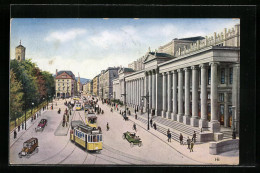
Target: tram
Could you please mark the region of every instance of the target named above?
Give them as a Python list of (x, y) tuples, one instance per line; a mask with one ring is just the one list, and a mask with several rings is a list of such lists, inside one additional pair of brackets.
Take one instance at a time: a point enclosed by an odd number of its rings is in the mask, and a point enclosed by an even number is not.
[(80, 145), (82, 147), (88, 151), (95, 151), (100, 152), (102, 149), (103, 140), (102, 137), (102, 133), (97, 129), (95, 129), (87, 125), (81, 124), (79, 124), (71, 130), (70, 136), (70, 140), (76, 144)]
[(97, 117), (94, 112), (88, 111), (87, 115), (86, 116), (86, 123), (87, 125), (96, 129), (97, 129)]
[(74, 105), (76, 106), (76, 111), (80, 111), (82, 109), (81, 104), (82, 103), (78, 102)]

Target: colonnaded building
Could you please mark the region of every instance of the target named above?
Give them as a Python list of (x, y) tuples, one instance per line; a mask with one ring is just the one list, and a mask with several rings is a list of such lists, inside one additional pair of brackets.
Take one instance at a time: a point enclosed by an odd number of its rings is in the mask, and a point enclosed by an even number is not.
[[(239, 133), (239, 118), (240, 112), (239, 108), (240, 76), (240, 23), (229, 29), (225, 29), (219, 33), (215, 32), (212, 36), (174, 39), (170, 42), (162, 46), (157, 50), (153, 51), (150, 50), (142, 57), (142, 61), (135, 61), (143, 64), (139, 65), (134, 64), (138, 70), (124, 76), (124, 80), (119, 80), (122, 82), (115, 81), (116, 88), (121, 88), (114, 91), (115, 95), (119, 96), (125, 92), (126, 94), (126, 104), (137, 109), (143, 109), (144, 112), (151, 111), (152, 115), (159, 116), (166, 118), (195, 127), (206, 128), (215, 133), (220, 132), (220, 125), (227, 127), (231, 127)], [(150, 99), (142, 101), (142, 96), (148, 95)], [(132, 62), (129, 67), (133, 66)]]

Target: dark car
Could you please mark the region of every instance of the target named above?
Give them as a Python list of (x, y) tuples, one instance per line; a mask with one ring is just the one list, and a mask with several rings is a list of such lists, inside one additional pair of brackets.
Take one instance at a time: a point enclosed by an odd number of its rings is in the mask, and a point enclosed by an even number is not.
[(41, 120), (38, 125), (35, 129), (36, 133), (38, 131), (43, 131), (45, 127), (46, 125), (47, 127), (47, 119), (41, 119)]
[(32, 138), (28, 140), (23, 143), (23, 147), (21, 153), (20, 151), (18, 155), (20, 158), (25, 157), (29, 158), (34, 152), (37, 153), (38, 153), (39, 149), (37, 148), (39, 147), (38, 144), (38, 139), (36, 138)]

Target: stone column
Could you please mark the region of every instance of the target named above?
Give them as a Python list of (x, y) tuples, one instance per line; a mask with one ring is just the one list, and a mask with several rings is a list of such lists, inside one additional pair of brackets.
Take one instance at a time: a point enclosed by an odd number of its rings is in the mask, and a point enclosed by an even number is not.
[(205, 64), (201, 64), (200, 66), (201, 70), (201, 119), (199, 121), (199, 126), (200, 128), (205, 127), (209, 126), (208, 125), (207, 118), (207, 67), (209, 67)]
[(198, 115), (198, 87), (199, 83), (198, 78), (198, 70), (197, 66), (192, 66), (192, 112), (191, 125), (194, 127), (198, 127), (198, 120), (199, 122)]
[(140, 91), (141, 93), (140, 88), (141, 90), (140, 83), (140, 77), (138, 80), (138, 87), (137, 91), (138, 91), (137, 99), (138, 111), (140, 107)]
[(163, 83), (162, 81), (163, 87), (163, 97), (162, 98), (163, 104), (162, 117), (165, 118), (166, 116), (166, 108), (167, 110), (166, 105), (167, 96), (166, 93), (166, 84), (167, 86), (166, 81), (166, 72), (161, 73), (163, 74)]
[(152, 77), (152, 109), (155, 110), (156, 98), (156, 84), (155, 86), (156, 82), (155, 84), (156, 79), (156, 75), (155, 70), (153, 70)]
[(136, 108), (136, 107), (137, 103), (136, 105), (137, 101), (137, 80), (134, 80), (134, 108)]
[(184, 68), (185, 74), (185, 116), (183, 118), (183, 123), (187, 125), (191, 124), (190, 123), (190, 69), (188, 68)]
[(229, 118), (228, 111), (228, 94), (226, 91), (224, 94), (224, 127), (228, 127)]
[(150, 70), (149, 77), (149, 109), (151, 109), (152, 101), (152, 73)]
[(131, 81), (131, 106), (133, 106), (133, 81)]
[(170, 70), (169, 72), (167, 72), (168, 79), (167, 80), (168, 84), (167, 89), (167, 94), (168, 100), (167, 99), (168, 104), (167, 107), (168, 111), (167, 109), (167, 114), (166, 114), (168, 119), (171, 119), (172, 107), (172, 85), (171, 87), (172, 83), (172, 78)]
[(173, 72), (172, 70), (173, 76), (173, 86), (172, 91), (173, 95), (172, 93), (173, 97), (172, 96), (173, 105), (172, 118), (175, 122), (177, 119), (177, 73), (175, 69)]
[(240, 77), (240, 65), (238, 64), (234, 64), (233, 67), (233, 73), (232, 90), (232, 104), (233, 108), (232, 111), (232, 128), (235, 128), (236, 132), (239, 132), (239, 118), (240, 110), (239, 99), (239, 95)]
[[(144, 94), (142, 95), (146, 96), (146, 95), (149, 90), (148, 89), (148, 74), (149, 73), (145, 72), (144, 83)], [(143, 98), (144, 108), (144, 110), (142, 111), (147, 112), (147, 102), (145, 98)]]
[(179, 69), (177, 70), (178, 74), (178, 110), (177, 121), (179, 122), (183, 122), (183, 70), (181, 69)]
[(162, 86), (162, 74), (159, 73), (159, 69), (156, 70), (156, 76), (155, 74), (156, 79), (155, 81), (156, 87), (155, 85), (156, 90), (155, 97), (156, 100), (155, 107), (156, 105), (155, 110), (155, 116), (163, 116), (161, 115), (162, 111), (162, 101), (163, 97), (162, 93), (163, 95)]
[(215, 62), (211, 62), (210, 64), (211, 68), (211, 120), (210, 125), (212, 133), (213, 132), (219, 132), (220, 130), (220, 124), (218, 120), (218, 116), (217, 112), (218, 108), (218, 94), (217, 96), (218, 91), (217, 89), (218, 85), (217, 70), (217, 65), (219, 65)]

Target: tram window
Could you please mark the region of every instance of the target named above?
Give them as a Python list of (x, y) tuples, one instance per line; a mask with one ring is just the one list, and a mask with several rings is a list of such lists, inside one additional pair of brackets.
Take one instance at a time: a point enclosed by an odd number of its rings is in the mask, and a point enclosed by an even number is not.
[(99, 142), (99, 135), (97, 135), (97, 142)]
[(102, 141), (102, 135), (100, 135), (100, 141)]
[(93, 142), (97, 142), (97, 137), (95, 136), (97, 135), (93, 136)]
[(75, 133), (77, 137), (77, 130), (75, 130)]
[(90, 142), (90, 135), (88, 135), (88, 142)]

